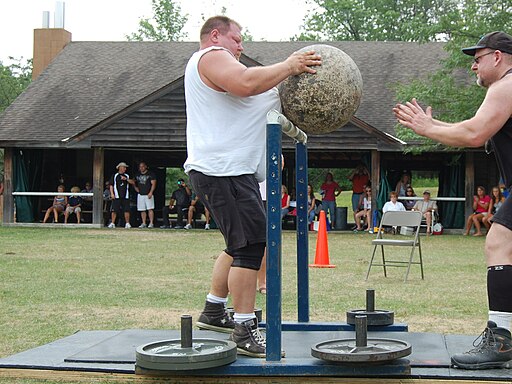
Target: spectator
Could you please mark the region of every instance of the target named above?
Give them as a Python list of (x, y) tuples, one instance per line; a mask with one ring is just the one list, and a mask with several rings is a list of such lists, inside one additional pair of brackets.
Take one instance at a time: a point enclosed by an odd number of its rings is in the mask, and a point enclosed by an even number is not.
[(371, 223), (371, 193), (372, 191), (370, 187), (365, 188), (365, 195), (366, 195), (363, 199), (363, 210), (359, 211), (355, 216), (356, 229), (354, 231), (358, 232), (366, 229), (361, 226), (361, 219), (363, 219), (367, 229), (373, 233), (373, 229)]
[(388, 211), (405, 211), (405, 207), (404, 206), (401, 202), (397, 201), (398, 195), (397, 191), (392, 191), (390, 194), (390, 201), (386, 202), (383, 207), (382, 209), (383, 213), (387, 212)]
[(361, 206), (360, 202), (365, 198), (365, 189), (368, 184), (370, 180), (368, 169), (366, 168), (364, 164), (360, 163), (353, 171), (348, 178), (352, 183), (352, 207), (354, 219), (356, 223), (356, 215), (360, 210)]
[[(141, 216), (142, 223), (140, 224), (139, 228), (154, 228), (154, 198), (153, 194), (156, 187), (157, 182), (155, 174), (149, 170), (146, 163), (142, 161), (139, 164), (139, 173), (136, 175), (135, 180), (134, 188), (137, 193), (137, 209)], [(146, 224), (147, 216), (149, 216), (149, 224)]]
[(335, 220), (336, 198), (342, 191), (339, 185), (334, 181), (332, 173), (328, 172), (325, 178), (325, 182), (321, 186), (321, 194), (323, 195), (322, 202), (322, 206), (327, 215), (328, 211), (329, 212), (331, 228), (334, 228)]
[(209, 231), (210, 227), (210, 215), (208, 210), (202, 203), (197, 195), (192, 194), (192, 200), (190, 205), (188, 208), (188, 219), (187, 224), (185, 227), (186, 230), (192, 229), (192, 222), (193, 218), (196, 213), (205, 215), (205, 225), (204, 229)]
[(281, 200), (281, 218), (284, 218), (288, 213), (290, 209), (290, 196), (289, 196), (287, 187), (284, 185), (282, 185)]
[[(65, 211), (68, 201), (67, 196), (61, 195), (56, 195), (53, 200), (52, 206), (48, 208), (46, 212), (43, 221), (44, 224), (48, 220), (51, 213), (53, 213), (54, 217), (54, 222), (58, 224), (58, 216)], [(62, 184), (58, 186), (57, 191), (59, 193), (64, 193), (66, 188)]]
[(490, 228), (492, 223), (492, 219), (499, 209), (505, 201), (506, 199), (503, 195), (499, 186), (495, 186), (497, 187), (493, 187), (492, 191), (491, 202), (491, 209), (489, 214), (483, 217), (482, 221), (488, 231)]
[(188, 209), (190, 205), (191, 191), (188, 185), (186, 184), (184, 179), (179, 179), (177, 183), (178, 187), (172, 194), (168, 206), (163, 207), (162, 212), (163, 225), (160, 227), (163, 229), (171, 228), (171, 225), (169, 221), (169, 213), (177, 213), (177, 221), (174, 229), (183, 229), (184, 227), (183, 220), (184, 212), (188, 212)]
[(468, 218), (466, 225), (466, 230), (464, 235), (469, 235), (470, 232), (473, 225), (475, 226), (475, 232), (473, 236), (483, 236), (480, 224), (485, 216), (486, 216), (490, 213), (491, 203), (491, 199), (489, 195), (486, 195), (486, 189), (482, 186), (477, 186), (477, 194), (473, 198), (473, 213)]
[(411, 182), (409, 173), (404, 172), (401, 178), (396, 185), (395, 191), (398, 195), (399, 196), (406, 196), (406, 192), (407, 188), (411, 186)]
[(127, 229), (131, 228), (130, 221), (130, 211), (129, 188), (129, 184), (134, 184), (134, 180), (130, 180), (129, 176), (126, 172), (128, 165), (121, 161), (116, 167), (117, 171), (113, 176), (110, 183), (110, 196), (112, 201), (111, 222), (108, 226), (108, 228), (115, 228), (115, 225), (118, 213), (124, 213), (125, 227)]
[(437, 205), (435, 201), (430, 200), (431, 193), (428, 189), (423, 192), (423, 200), (416, 202), (412, 210), (422, 212), (423, 216), (426, 220), (427, 229), (426, 231), (427, 235), (431, 235), (432, 223), (432, 217), (438, 209)]
[(314, 194), (312, 185), (308, 183), (308, 190), (307, 188), (308, 198), (308, 224), (310, 224), (314, 221), (316, 212), (316, 199)]
[[(83, 199), (79, 196), (71, 195), (68, 200), (68, 202), (66, 206), (64, 223), (67, 224), (69, 215), (74, 213), (76, 216), (77, 224), (79, 224), (81, 217)], [(77, 186), (73, 186), (70, 191), (73, 193), (79, 193), (81, 189)]]
[[(416, 203), (416, 200), (404, 200), (403, 203), (404, 206), (407, 211), (409, 211), (413, 209)], [(412, 186), (410, 186), (406, 188), (406, 196), (404, 197), (416, 197), (416, 195)]]
[[(91, 211), (93, 207), (93, 196), (83, 196), (82, 198), (81, 196), (82, 202), (82, 206), (83, 210), (86, 210)], [(79, 192), (84, 193), (93, 193), (92, 185), (90, 182), (86, 182), (84, 188)]]

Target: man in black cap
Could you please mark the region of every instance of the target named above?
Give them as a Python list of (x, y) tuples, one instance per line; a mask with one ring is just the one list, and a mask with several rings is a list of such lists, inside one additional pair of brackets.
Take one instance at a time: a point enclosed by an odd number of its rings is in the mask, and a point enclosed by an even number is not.
[(172, 194), (168, 206), (164, 206), (162, 210), (162, 214), (163, 224), (160, 228), (165, 229), (171, 227), (168, 217), (170, 213), (177, 213), (177, 219), (175, 229), (184, 229), (184, 224), (183, 219), (184, 215), (188, 213), (188, 209), (190, 205), (191, 201), (191, 191), (188, 185), (186, 184), (184, 179), (180, 179), (177, 181), (178, 187)]
[[(494, 150), (501, 176), (508, 190), (512, 187), (512, 36), (503, 32), (492, 32), (480, 39), (476, 46), (462, 49), (464, 53), (473, 57), (472, 69), (477, 77), (477, 84), (488, 89), (486, 97), (475, 115), (467, 120), (455, 123), (447, 123), (432, 118), (432, 109), (428, 106), (425, 111), (414, 99), (404, 104), (398, 104), (393, 111), (399, 123), (419, 134), (451, 146), (481, 147), (489, 140)], [(487, 278), (487, 288), (489, 308), (489, 320), (479, 344), (468, 352), (452, 356), (452, 364), (460, 368), (471, 369), (481, 369), (507, 367), (512, 366), (512, 344), (510, 331), (512, 316), (512, 199), (507, 199), (493, 219), (493, 224), (486, 238), (485, 252), (488, 271)]]

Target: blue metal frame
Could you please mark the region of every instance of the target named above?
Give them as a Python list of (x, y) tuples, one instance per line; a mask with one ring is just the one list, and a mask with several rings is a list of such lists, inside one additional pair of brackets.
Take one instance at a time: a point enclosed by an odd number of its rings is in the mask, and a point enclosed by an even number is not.
[(308, 165), (307, 148), (306, 144), (296, 142), (296, 152), (295, 156), (296, 162), (296, 182), (297, 204), (297, 274), (298, 322), (309, 322), (309, 269), (308, 265), (309, 261), (308, 250), (308, 196), (307, 192), (308, 186)]
[(282, 129), (280, 124), (269, 124), (267, 126), (267, 162), (266, 166), (267, 184), (267, 257), (266, 261), (267, 275), (266, 340), (266, 361), (281, 361), (281, 309), (282, 299), (281, 295), (282, 285), (281, 221), (281, 189), (282, 181), (281, 177), (282, 157)]

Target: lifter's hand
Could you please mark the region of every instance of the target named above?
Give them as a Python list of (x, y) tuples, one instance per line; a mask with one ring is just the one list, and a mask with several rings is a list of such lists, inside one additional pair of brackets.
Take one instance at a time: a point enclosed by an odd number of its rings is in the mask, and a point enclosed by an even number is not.
[(414, 97), (411, 101), (404, 104), (397, 104), (393, 109), (395, 116), (400, 124), (408, 128), (421, 135), (425, 135), (425, 133), (429, 131), (433, 124), (432, 114), (432, 110), (430, 106), (424, 111), (415, 98)]
[(322, 65), (321, 56), (315, 54), (315, 51), (308, 51), (306, 52), (295, 52), (286, 59), (285, 62), (289, 67), (292, 75), (298, 75), (304, 72), (310, 73), (312, 74), (316, 73), (316, 69), (311, 68), (311, 66), (317, 66)]

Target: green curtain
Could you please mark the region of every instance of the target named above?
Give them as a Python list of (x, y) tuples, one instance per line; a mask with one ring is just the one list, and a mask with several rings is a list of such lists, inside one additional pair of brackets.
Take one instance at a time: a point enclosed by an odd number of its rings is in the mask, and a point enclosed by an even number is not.
[[(438, 197), (460, 197), (464, 196), (465, 190), (465, 178), (464, 157), (461, 153), (453, 156), (451, 160), (441, 171), (439, 175), (439, 184)], [(465, 222), (464, 212), (465, 208), (465, 202), (438, 202), (440, 220), (445, 228), (464, 228)]]
[(388, 181), (387, 174), (386, 172), (382, 172), (379, 189), (379, 193), (377, 199), (377, 208), (380, 212), (381, 211), (386, 202), (389, 201), (389, 195), (392, 190), (393, 190), (390, 185)]
[[(13, 154), (13, 192), (30, 192), (28, 172), (25, 164), (23, 150), (15, 150)], [(15, 196), (16, 214), (16, 222), (33, 222), (34, 220), (32, 200), (27, 196)]]

